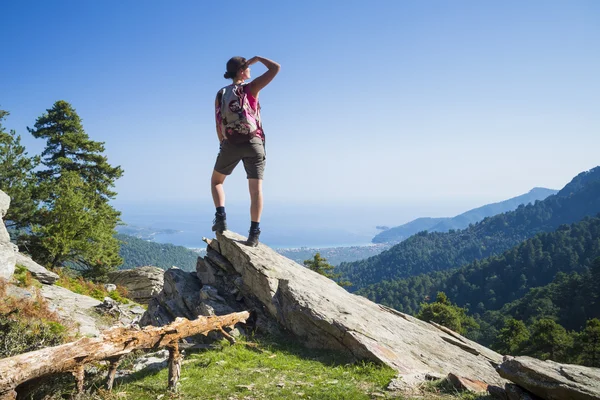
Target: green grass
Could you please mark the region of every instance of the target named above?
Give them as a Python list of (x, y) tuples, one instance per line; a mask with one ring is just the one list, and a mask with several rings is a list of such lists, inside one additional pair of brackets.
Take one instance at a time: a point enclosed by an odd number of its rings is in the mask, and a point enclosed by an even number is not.
[[(492, 398), (457, 391), (444, 380), (423, 384), (418, 395), (404, 396), (400, 393), (387, 391), (386, 387), (398, 373), (388, 367), (362, 362), (354, 362), (343, 354), (321, 350), (308, 350), (295, 343), (293, 338), (287, 337), (252, 338), (252, 342), (240, 341), (232, 346), (226, 341), (219, 342), (215, 349), (185, 355), (181, 371), (181, 380), (176, 394), (167, 390), (168, 368), (157, 371), (142, 371), (116, 381), (112, 393), (102, 389), (107, 367), (101, 367), (102, 373), (86, 379), (86, 394), (80, 397), (81, 400), (173, 400), (202, 399), (213, 400), (302, 399), (325, 400), (393, 399), (446, 400), (488, 400)], [(56, 378), (54, 386), (50, 383), (44, 394), (49, 394), (48, 400), (58, 400), (74, 393), (74, 383), (72, 378), (65, 380), (65, 376)], [(125, 357), (120, 369), (124, 370), (132, 367), (133, 361), (141, 352)]]
[(371, 399), (379, 395), (389, 398), (394, 397), (384, 389), (396, 375), (395, 371), (389, 368), (362, 362), (354, 363), (346, 357), (337, 353), (319, 350), (307, 350), (291, 342), (289, 338), (275, 340), (271, 338), (258, 340), (252, 343), (240, 342), (232, 346), (224, 341), (220, 350), (211, 350), (186, 356), (182, 366), (180, 383), (177, 395), (170, 394), (166, 389), (168, 373), (167, 369), (156, 372), (139, 372), (117, 383), (113, 396), (118, 397), (120, 392), (128, 399), (156, 399), (160, 394), (167, 398), (174, 397), (178, 399), (301, 399)]
[(40, 288), (42, 285), (40, 282), (33, 278), (31, 274), (25, 266), (17, 264), (14, 272), (13, 276), (17, 283), (17, 286), (25, 288), (32, 286)]
[(441, 379), (439, 380), (426, 382), (421, 386), (423, 393), (428, 393), (433, 396), (434, 395), (440, 396), (439, 398), (451, 398), (463, 400), (493, 400), (494, 398), (490, 395), (479, 395), (472, 393), (464, 391), (460, 391), (453, 387), (453, 385), (446, 379)]
[(118, 303), (127, 304), (131, 301), (126, 298), (127, 292), (125, 288), (117, 285), (117, 290), (109, 292), (106, 289), (103, 284), (84, 280), (84, 278), (68, 268), (59, 268), (52, 271), (59, 275), (59, 279), (54, 285), (63, 287), (75, 293), (88, 296), (96, 299), (102, 302), (105, 297), (109, 297), (118, 302)]

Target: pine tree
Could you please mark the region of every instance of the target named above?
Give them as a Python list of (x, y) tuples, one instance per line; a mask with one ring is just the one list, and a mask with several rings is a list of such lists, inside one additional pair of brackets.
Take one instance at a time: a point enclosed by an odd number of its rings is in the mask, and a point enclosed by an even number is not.
[(104, 155), (104, 143), (91, 140), (84, 130), (80, 118), (73, 107), (65, 101), (57, 101), (47, 112), (37, 119), (33, 129), (27, 128), (34, 137), (46, 140), (46, 146), (42, 154), (42, 164), (47, 168), (38, 172), (39, 188), (43, 201), (43, 206), (38, 215), (39, 227), (31, 239), (34, 256), (54, 267), (73, 263), (87, 275), (99, 279), (123, 262), (118, 255), (118, 242), (114, 237), (116, 225), (120, 222), (120, 213), (108, 204), (116, 195), (113, 189), (115, 182), (123, 173), (122, 168), (111, 166)]
[(113, 167), (107, 163), (107, 156), (101, 155), (104, 151), (104, 143), (91, 140), (84, 130), (80, 118), (73, 107), (67, 101), (56, 101), (52, 109), (48, 109), (46, 113), (37, 119), (33, 129), (28, 128), (29, 132), (36, 138), (46, 139), (47, 143), (42, 155), (42, 164), (48, 168), (38, 173), (42, 183), (53, 184), (66, 171), (73, 171), (80, 175), (84, 183), (99, 197), (99, 201), (107, 201), (114, 198), (117, 194), (112, 189), (116, 180), (122, 176), (123, 171), (119, 166)]
[(35, 176), (33, 171), (39, 163), (39, 157), (29, 157), (24, 146), (21, 145), (21, 138), (13, 129), (8, 133), (2, 125), (2, 121), (10, 114), (6, 111), (0, 109), (0, 189), (11, 197), (11, 205), (5, 217), (5, 223), (8, 228), (21, 229), (29, 226), (37, 208), (37, 202), (34, 194), (35, 186)]
[(325, 258), (321, 257), (320, 253), (318, 251), (312, 259), (306, 260), (303, 262), (305, 266), (309, 268), (309, 269), (335, 281), (342, 287), (346, 287), (351, 286), (351, 282), (344, 280), (340, 280), (341, 274), (332, 273), (335, 267), (329, 264)]
[(505, 320), (503, 328), (499, 332), (496, 338), (496, 342), (494, 344), (494, 349), (502, 354), (518, 355), (523, 345), (529, 340), (530, 334), (525, 324), (522, 321), (510, 318)]
[(579, 336), (579, 340), (582, 348), (581, 355), (581, 360), (584, 365), (592, 367), (600, 367), (600, 320), (596, 318), (587, 321), (586, 327)]
[(34, 232), (40, 237), (39, 244), (41, 248), (39, 261), (52, 267), (70, 265), (84, 272), (87, 277), (98, 279), (104, 276), (116, 266), (122, 263), (119, 253), (119, 241), (113, 237), (113, 229), (117, 222), (117, 216), (106, 203), (96, 204), (94, 198), (89, 195), (89, 189), (78, 174), (71, 171), (63, 172), (54, 189), (55, 196), (40, 211), (45, 221), (57, 221), (53, 223), (47, 223), (34, 228)]
[(467, 315), (465, 309), (452, 304), (444, 292), (438, 292), (435, 303), (421, 303), (421, 309), (416, 317), (427, 322), (432, 321), (444, 326), (460, 334), (465, 334), (469, 331), (479, 329), (479, 325), (476, 322), (473, 317)]
[(569, 350), (573, 345), (573, 338), (561, 325), (557, 324), (553, 319), (543, 318), (534, 322), (531, 328), (531, 333), (529, 341), (524, 350), (524, 354), (545, 360), (548, 359), (558, 362), (564, 362), (568, 361)]

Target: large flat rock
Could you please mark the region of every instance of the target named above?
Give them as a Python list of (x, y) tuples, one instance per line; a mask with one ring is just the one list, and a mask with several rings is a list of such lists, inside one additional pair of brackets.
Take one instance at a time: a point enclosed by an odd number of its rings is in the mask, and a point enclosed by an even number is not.
[(99, 316), (93, 308), (103, 303), (91, 297), (74, 293), (62, 287), (53, 285), (44, 285), (41, 289), (42, 296), (48, 301), (50, 310), (55, 312), (63, 319), (74, 323), (79, 333), (84, 336), (96, 337), (100, 335), (97, 319)]
[(30, 257), (20, 253), (16, 253), (16, 264), (24, 266), (32, 275), (35, 278), (42, 283), (47, 284), (52, 284), (56, 282), (59, 278), (57, 274), (48, 270), (44, 267), (38, 264), (30, 258)]
[[(0, 277), (7, 280), (11, 279), (14, 273), (16, 264), (16, 259), (17, 249), (16, 245), (9, 242), (0, 242)], [(0, 220), (0, 225), (1, 223), (3, 228), (4, 226)]]
[(363, 297), (351, 294), (334, 282), (282, 256), (262, 243), (255, 249), (242, 244), (246, 238), (230, 231), (217, 235), (221, 254), (232, 264), (242, 281), (241, 294), (257, 299), (271, 316), (311, 347), (334, 349), (350, 352), (358, 359), (367, 359), (386, 364), (398, 371), (402, 379), (409, 386), (418, 383), (429, 373), (445, 375), (449, 373), (490, 384), (503, 386), (505, 381), (498, 375), (493, 365), (502, 362), (502, 356), (447, 329), (424, 322), (410, 316), (372, 302)]
[(114, 271), (109, 274), (109, 282), (117, 285), (124, 286), (128, 292), (128, 297), (142, 304), (148, 304), (152, 297), (160, 293), (163, 288), (164, 282), (164, 270), (160, 268), (152, 266), (144, 266), (131, 269)]
[(504, 360), (498, 369), (500, 375), (544, 399), (561, 400), (600, 400), (600, 368), (594, 368), (577, 365), (563, 364), (548, 360), (544, 361), (529, 357), (515, 357), (505, 356)]

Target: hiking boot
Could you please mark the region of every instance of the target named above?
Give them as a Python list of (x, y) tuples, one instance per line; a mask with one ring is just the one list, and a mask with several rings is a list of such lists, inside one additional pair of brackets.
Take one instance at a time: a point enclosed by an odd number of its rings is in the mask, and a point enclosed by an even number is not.
[(212, 231), (218, 232), (219, 233), (223, 233), (223, 231), (227, 230), (226, 216), (218, 213), (216, 213), (213, 222)]
[(261, 232), (260, 229), (255, 229), (257, 230), (253, 230), (249, 231), (249, 235), (245, 245), (247, 245), (251, 247), (257, 247), (259, 243), (259, 237)]

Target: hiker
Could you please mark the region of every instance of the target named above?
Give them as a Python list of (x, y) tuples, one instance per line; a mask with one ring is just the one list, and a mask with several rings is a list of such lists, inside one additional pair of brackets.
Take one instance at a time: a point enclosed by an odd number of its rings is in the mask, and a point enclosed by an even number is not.
[[(232, 84), (221, 89), (217, 94), (215, 101), (215, 112), (217, 136), (220, 143), (220, 149), (211, 179), (211, 191), (216, 210), (212, 231), (221, 233), (227, 229), (225, 206), (225, 195), (223, 185), (226, 177), (231, 174), (241, 159), (247, 175), (251, 202), (250, 213), (251, 224), (246, 244), (253, 247), (258, 246), (259, 238), (261, 231), (259, 225), (263, 206), (262, 183), (266, 156), (264, 143), (265, 137), (260, 118), (259, 92), (270, 83), (279, 71), (280, 67), (278, 63), (262, 57), (256, 56), (248, 60), (242, 57), (233, 57), (227, 62), (224, 77), (232, 80)], [(244, 82), (250, 78), (250, 65), (259, 62), (263, 63), (269, 70), (249, 83)]]

